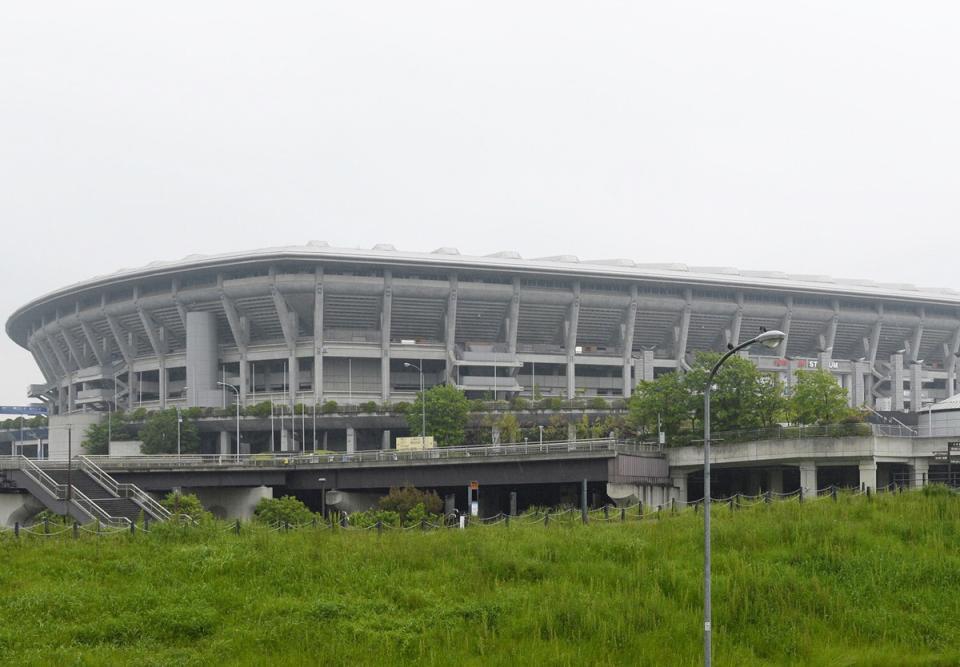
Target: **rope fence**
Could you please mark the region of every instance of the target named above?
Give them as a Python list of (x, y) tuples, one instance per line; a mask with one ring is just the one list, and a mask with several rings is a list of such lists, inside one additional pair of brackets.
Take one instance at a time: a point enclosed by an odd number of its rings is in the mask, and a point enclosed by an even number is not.
[[(425, 518), (405, 526), (381, 521), (359, 525), (351, 524), (350, 515), (345, 512), (335, 512), (325, 519), (317, 518), (297, 523), (279, 522), (253, 524), (232, 520), (214, 526), (218, 532), (239, 534), (249, 531), (253, 525), (271, 532), (323, 531), (338, 532), (425, 532), (445, 530), (501, 528), (561, 525), (635, 523), (663, 520), (683, 515), (698, 514), (702, 511), (704, 499), (687, 501), (672, 500), (666, 504), (654, 505), (641, 502), (623, 506), (609, 505), (584, 509), (571, 507), (554, 509), (538, 508), (521, 514), (511, 515), (502, 512), (490, 517), (477, 517), (453, 513), (433, 520)], [(847, 498), (902, 494), (905, 488), (901, 485), (892, 483), (876, 489), (865, 487), (851, 489), (832, 485), (812, 491), (796, 490), (789, 492), (768, 491), (753, 495), (737, 493), (726, 497), (714, 497), (709, 500), (715, 512), (727, 508), (731, 512), (774, 503), (795, 502), (799, 503)], [(85, 536), (104, 537), (156, 533), (156, 522), (132, 523), (129, 528), (103, 525), (98, 522), (88, 524), (53, 522), (47, 516), (43, 521), (27, 525), (16, 523), (12, 528), (0, 526), (0, 539), (12, 536), (16, 539), (68, 538), (79, 539)], [(175, 515), (166, 524), (180, 526), (187, 531), (205, 525), (186, 515)], [(959, 496), (960, 489), (950, 489)]]

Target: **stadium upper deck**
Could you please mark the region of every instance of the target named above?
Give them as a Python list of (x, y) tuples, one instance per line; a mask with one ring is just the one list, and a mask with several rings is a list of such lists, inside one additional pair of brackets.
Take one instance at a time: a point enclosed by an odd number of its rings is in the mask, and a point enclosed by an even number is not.
[(336, 249), (315, 242), (302, 246), (186, 258), (113, 273), (57, 290), (22, 306), (6, 323), (8, 335), (32, 353), (47, 382), (30, 387), (30, 393), (49, 402), (54, 413), (121, 406), (218, 405), (230, 401), (216, 381), (237, 385), (244, 404), (268, 399), (293, 403), (409, 400), (419, 386), (418, 367), (423, 367), (426, 385), (450, 381), (475, 396), (549, 395), (626, 397), (637, 382), (688, 365), (697, 350), (719, 349), (755, 335), (763, 327), (785, 330), (789, 337), (776, 351), (752, 350), (752, 361), (790, 382), (797, 368), (826, 368), (848, 389), (851, 403), (917, 411), (923, 404), (956, 393), (956, 359), (960, 349), (960, 292), (814, 276), (678, 265), (638, 264), (628, 260), (584, 261), (568, 256), (526, 260), (511, 252), (471, 258), (445, 247), (430, 253), (404, 253), (382, 244), (370, 250)]

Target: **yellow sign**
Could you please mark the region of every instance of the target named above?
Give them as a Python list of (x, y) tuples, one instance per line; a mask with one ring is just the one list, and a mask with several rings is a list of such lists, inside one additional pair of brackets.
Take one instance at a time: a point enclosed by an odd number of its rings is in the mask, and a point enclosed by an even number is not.
[(398, 451), (421, 450), (435, 448), (434, 438), (431, 435), (424, 438), (418, 436), (416, 437), (400, 437), (396, 438), (396, 448)]

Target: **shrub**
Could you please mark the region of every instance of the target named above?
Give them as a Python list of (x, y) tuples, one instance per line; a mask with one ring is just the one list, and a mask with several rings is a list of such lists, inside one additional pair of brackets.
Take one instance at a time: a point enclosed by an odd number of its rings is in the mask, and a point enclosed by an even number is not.
[(516, 396), (510, 401), (510, 405), (511, 409), (518, 411), (523, 411), (528, 410), (530, 406), (529, 402), (524, 398), (520, 396)]
[(376, 413), (378, 410), (378, 404), (374, 401), (366, 401), (368, 402), (361, 403), (358, 407), (359, 412), (364, 413)]
[(596, 410), (605, 410), (609, 408), (609, 405), (605, 399), (599, 396), (589, 399), (588, 404), (588, 408)]
[(332, 414), (338, 412), (338, 405), (336, 401), (332, 400), (328, 400), (322, 404), (321, 409), (322, 414)]
[(172, 491), (161, 500), (161, 505), (173, 514), (177, 514), (190, 516), (195, 521), (205, 521), (212, 518), (212, 514), (204, 509), (198, 497), (193, 494), (183, 494)]
[(417, 505), (421, 505), (427, 514), (439, 515), (443, 510), (443, 502), (435, 491), (423, 491), (411, 486), (407, 486), (402, 488), (392, 487), (387, 496), (381, 497), (378, 503), (380, 509), (395, 512), (400, 516), (401, 521), (406, 521), (407, 517)]
[(280, 498), (264, 498), (260, 500), (254, 510), (255, 519), (259, 522), (269, 524), (284, 523), (292, 525), (299, 525), (309, 522), (314, 518), (314, 514), (298, 499), (292, 496), (284, 496)]
[(390, 409), (394, 412), (398, 414), (405, 414), (409, 411), (410, 407), (410, 402), (401, 401), (392, 405)]
[(540, 400), (538, 407), (543, 410), (560, 410), (563, 406), (563, 402), (561, 398), (557, 397), (548, 397)]
[(487, 406), (486, 402), (480, 399), (473, 399), (469, 401), (469, 412), (482, 413), (487, 411)]
[(243, 412), (245, 416), (261, 418), (266, 418), (270, 416), (272, 412), (272, 402), (268, 400), (256, 404), (252, 406), (248, 406)]
[(383, 525), (389, 527), (398, 527), (401, 525), (400, 516), (397, 512), (379, 509), (372, 509), (364, 512), (355, 512), (349, 515), (349, 522), (351, 526), (363, 528), (368, 528), (376, 525), (379, 520)]

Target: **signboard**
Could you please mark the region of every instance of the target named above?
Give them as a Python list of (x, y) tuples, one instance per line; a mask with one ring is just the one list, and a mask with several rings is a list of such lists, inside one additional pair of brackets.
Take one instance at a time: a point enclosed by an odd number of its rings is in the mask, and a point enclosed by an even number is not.
[(475, 500), (471, 502), (470, 511), (471, 515), (475, 517), (479, 515), (479, 502)]
[(399, 451), (405, 451), (431, 449), (435, 448), (435, 442), (433, 436), (428, 436), (424, 438), (418, 436), (414, 437), (400, 437), (396, 438), (396, 449)]
[(0, 414), (33, 415), (47, 415), (47, 408), (42, 405), (31, 405), (29, 406), (0, 406)]

